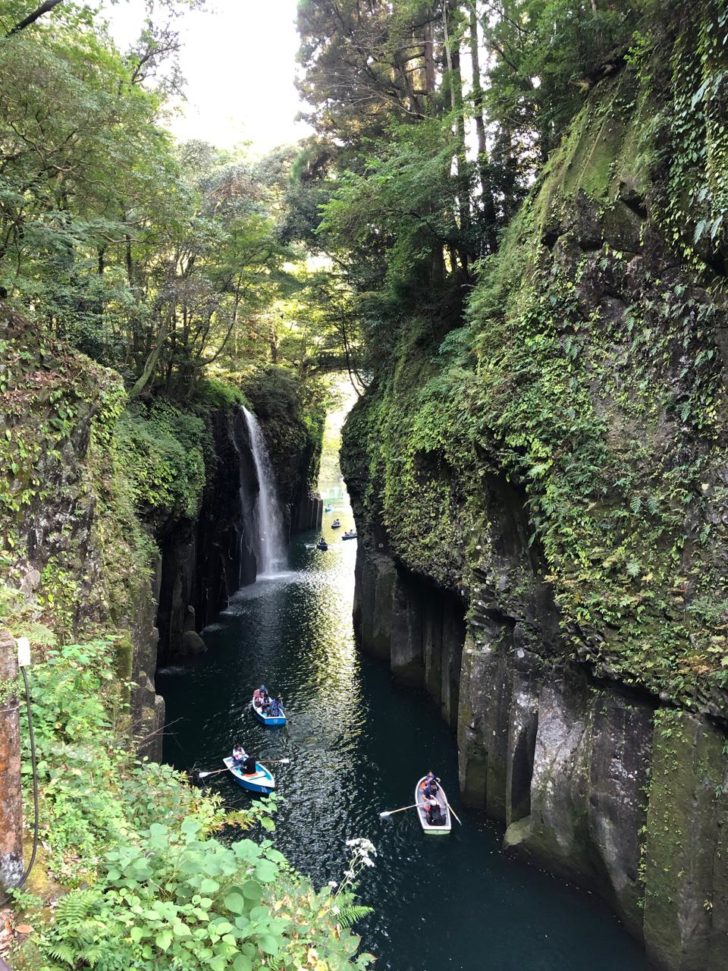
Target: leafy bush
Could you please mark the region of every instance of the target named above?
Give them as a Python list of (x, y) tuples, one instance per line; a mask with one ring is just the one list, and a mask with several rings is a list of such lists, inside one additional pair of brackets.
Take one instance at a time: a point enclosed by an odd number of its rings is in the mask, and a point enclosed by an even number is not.
[(195, 404), (201, 404), (210, 408), (223, 408), (230, 407), (235, 404), (245, 404), (246, 400), (241, 390), (228, 382), (214, 378), (205, 378), (198, 383), (195, 393)]
[(115, 644), (104, 640), (54, 649), (33, 670), (34, 717), (42, 794), (40, 837), (47, 851), (45, 863), (53, 876), (76, 888), (58, 901), (51, 925), (42, 910), (30, 915), (37, 932), (14, 957), (14, 968), (46, 971), (94, 967), (99, 971), (144, 971), (161, 967), (182, 970), (243, 971), (264, 966), (281, 969), (308, 967), (322, 971), (368, 965), (368, 954), (352, 960), (360, 943), (348, 926), (368, 911), (354, 902), (353, 889), (364, 856), (357, 845), (343, 883), (334, 894), (330, 885), (318, 892), (290, 867), (268, 839), (257, 842), (247, 837), (227, 845), (209, 836), (214, 829), (232, 824), (249, 828), (262, 821), (266, 830), (274, 829), (270, 814), (276, 802), (258, 803), (255, 808), (226, 817), (217, 798), (190, 787), (168, 766), (135, 761), (121, 745), (116, 729), (124, 723), (123, 688), (115, 682)]
[(140, 514), (154, 526), (162, 525), (167, 519), (194, 516), (198, 510), (205, 479), (205, 452), (207, 432), (202, 419), (178, 409), (167, 401), (159, 399), (147, 410), (137, 409), (126, 413), (118, 423), (115, 444), (118, 458), (131, 483), (135, 505)]
[[(264, 966), (290, 970), (304, 965), (327, 969), (350, 967), (349, 959), (357, 949), (358, 939), (342, 926), (334, 934), (333, 909), (340, 915), (350, 901), (350, 895), (333, 897), (329, 887), (316, 894), (290, 870), (283, 856), (267, 841), (240, 840), (229, 846), (203, 836), (201, 821), (190, 815), (177, 830), (156, 822), (142, 835), (138, 845), (124, 845), (107, 853), (102, 881), (94, 890), (80, 889), (59, 902), (55, 925), (39, 947), (45, 958), (42, 970), (91, 965), (101, 971), (152, 970), (161, 966), (186, 970), (245, 971)], [(369, 959), (362, 954), (355, 966), (365, 967)]]

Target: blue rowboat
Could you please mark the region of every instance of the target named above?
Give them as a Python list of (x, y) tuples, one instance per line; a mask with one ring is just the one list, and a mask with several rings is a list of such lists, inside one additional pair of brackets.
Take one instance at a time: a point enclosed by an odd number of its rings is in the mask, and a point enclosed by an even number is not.
[(225, 765), (239, 785), (248, 791), (263, 795), (269, 794), (275, 787), (275, 781), (271, 772), (261, 764), (256, 761), (256, 771), (253, 773), (244, 773), (241, 766), (236, 765), (231, 757), (227, 757), (223, 760)]
[(257, 700), (254, 694), (251, 704), (253, 712), (260, 723), (267, 727), (277, 727), (286, 725), (287, 721), (284, 709), (280, 706), (281, 715), (277, 716), (269, 715), (265, 713), (260, 705), (255, 703)]

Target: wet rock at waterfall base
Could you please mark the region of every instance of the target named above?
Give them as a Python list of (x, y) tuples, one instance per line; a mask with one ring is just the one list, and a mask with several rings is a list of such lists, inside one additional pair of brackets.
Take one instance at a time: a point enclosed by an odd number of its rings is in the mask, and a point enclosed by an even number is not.
[(204, 641), (196, 631), (192, 630), (188, 630), (183, 633), (180, 648), (180, 653), (184, 656), (194, 656), (205, 652), (207, 648)]

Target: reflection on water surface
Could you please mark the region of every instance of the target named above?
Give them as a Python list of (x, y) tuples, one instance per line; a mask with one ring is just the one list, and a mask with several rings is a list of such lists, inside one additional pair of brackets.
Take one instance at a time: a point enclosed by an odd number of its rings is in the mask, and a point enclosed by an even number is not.
[[(364, 874), (359, 896), (376, 910), (360, 927), (365, 947), (378, 955), (377, 968), (395, 971), (487, 971), (630, 971), (647, 967), (639, 948), (593, 897), (570, 888), (536, 870), (506, 860), (500, 850), (500, 832), (478, 816), (459, 809), (455, 740), (425, 695), (394, 683), (386, 667), (360, 656), (354, 648), (351, 621), (355, 545), (327, 529), (328, 553), (306, 548), (316, 537), (307, 536), (291, 552), (291, 572), (241, 590), (204, 634), (209, 651), (180, 674), (178, 668), (159, 673), (159, 688), (167, 699), (169, 723), (181, 717), (167, 743), (165, 757), (179, 768), (217, 768), (237, 737), (252, 751), (271, 758), (291, 757), (291, 764), (275, 766), (281, 805), (274, 838), (277, 846), (319, 885), (341, 876), (346, 857), (345, 839), (367, 836), (378, 848), (377, 866)], [(443, 839), (425, 838), (412, 812), (381, 821), (378, 812), (411, 803), (415, 781), (431, 766), (439, 773), (464, 826)], [(283, 729), (267, 729), (257, 723), (248, 709), (253, 688), (262, 682), (283, 697), (290, 723)], [(245, 805), (250, 797), (223, 774), (210, 781), (231, 807)], [(343, 517), (342, 532), (352, 521)]]

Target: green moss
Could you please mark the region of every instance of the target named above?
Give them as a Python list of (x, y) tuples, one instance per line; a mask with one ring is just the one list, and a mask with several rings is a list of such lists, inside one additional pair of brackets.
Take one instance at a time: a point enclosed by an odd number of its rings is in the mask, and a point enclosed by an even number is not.
[[(560, 614), (565, 656), (579, 651), (599, 672), (694, 705), (709, 697), (721, 705), (728, 678), (725, 608), (713, 609), (722, 581), (725, 546), (716, 524), (728, 501), (720, 471), (725, 465), (726, 409), (717, 346), (721, 312), (688, 267), (670, 269), (669, 286), (658, 274), (672, 259), (667, 242), (656, 243), (655, 228), (617, 197), (622, 192), (648, 192), (655, 126), (644, 131), (645, 120), (661, 110), (650, 87), (630, 68), (617, 79), (599, 86), (507, 233), (498, 255), (487, 261), (469, 304), (468, 323), (437, 344), (433, 322), (419, 315), (402, 327), (389, 363), (350, 418), (345, 434), (344, 471), (361, 495), (364, 515), (385, 525), (395, 554), (412, 569), (456, 590), (498, 577), (500, 607), (517, 617), (534, 581), (527, 555), (504, 577), (494, 547), (505, 526), (488, 495), (489, 476), (507, 484), (522, 498), (527, 534), (521, 542), (538, 550)], [(644, 253), (638, 269), (620, 247)], [(542, 241), (551, 230), (559, 243), (550, 250)]]
[[(653, 757), (645, 840), (645, 935), (650, 953), (666, 966), (680, 966), (686, 961), (692, 967), (708, 967), (707, 953), (699, 949), (707, 948), (710, 904), (714, 883), (715, 848), (719, 837), (716, 814), (719, 794), (726, 770), (722, 736), (694, 717), (684, 712), (664, 709), (656, 713), (653, 741)], [(696, 919), (704, 924), (703, 933), (695, 925)]]
[(168, 520), (185, 517), (194, 518), (200, 505), (205, 479), (205, 451), (210, 451), (209, 435), (203, 420), (174, 406), (170, 402), (159, 399), (146, 409), (136, 408), (124, 414), (118, 424), (114, 437), (114, 447), (119, 467), (124, 470), (131, 487), (135, 506), (144, 519), (157, 528)]
[(133, 668), (134, 645), (128, 632), (124, 632), (120, 637), (115, 640), (114, 645), (116, 660), (116, 673), (121, 683), (125, 684), (130, 682), (132, 678)]

